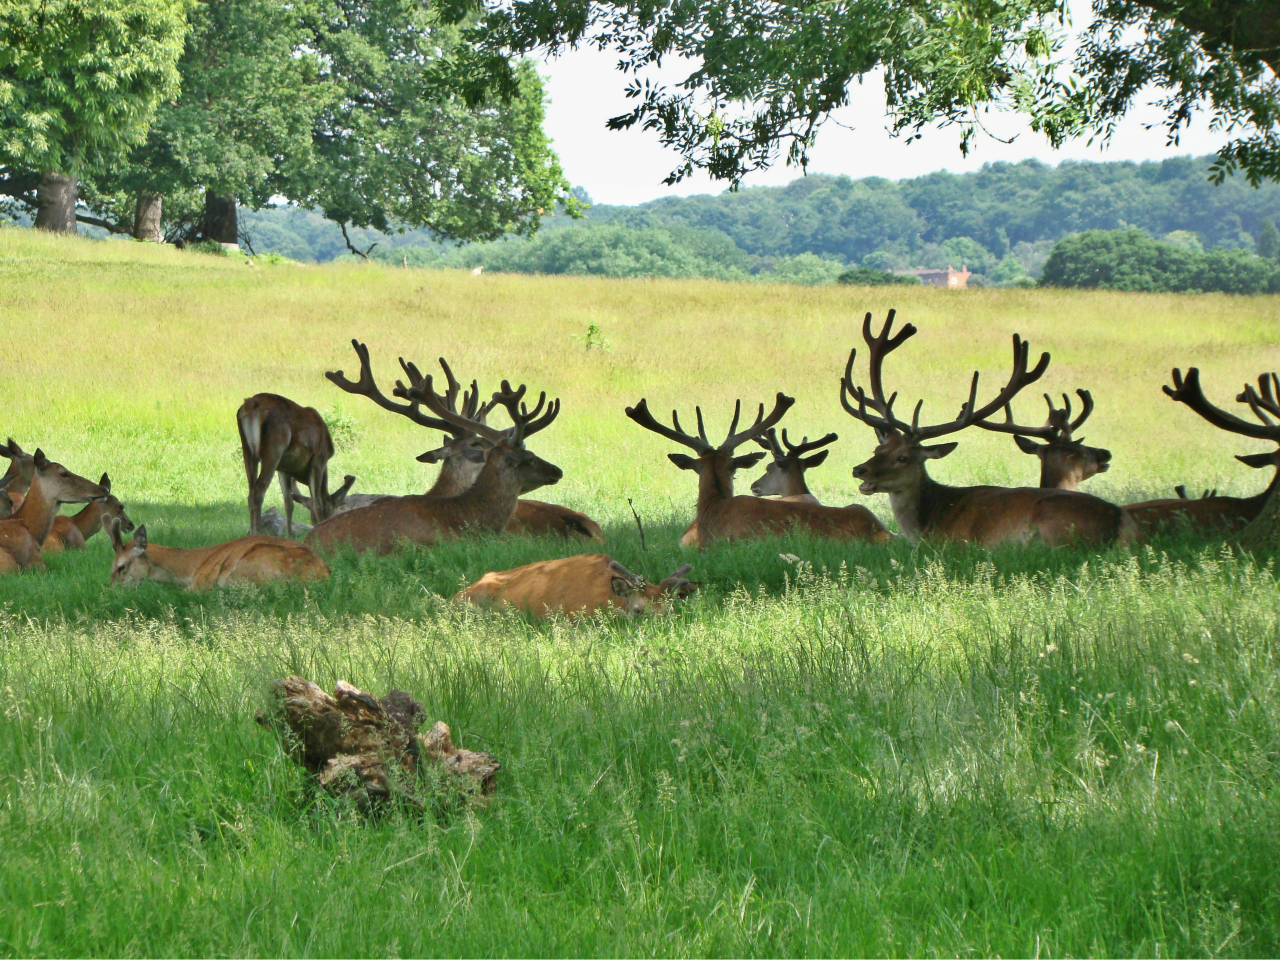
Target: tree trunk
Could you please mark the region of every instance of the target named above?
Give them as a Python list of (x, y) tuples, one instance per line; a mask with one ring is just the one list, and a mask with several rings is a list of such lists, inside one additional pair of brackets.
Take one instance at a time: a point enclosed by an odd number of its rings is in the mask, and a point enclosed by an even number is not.
[(202, 233), (204, 238), (225, 244), (238, 244), (237, 206), (235, 198), (218, 195), (210, 189), (206, 194), (204, 218)]
[(75, 178), (53, 171), (44, 171), (37, 189), (37, 213), (35, 223), (36, 228), (53, 232), (76, 233), (76, 216), (75, 212), (78, 199), (78, 183)]
[(158, 243), (163, 243), (161, 224), (162, 218), (162, 195), (140, 192), (136, 200), (133, 236), (136, 240)]

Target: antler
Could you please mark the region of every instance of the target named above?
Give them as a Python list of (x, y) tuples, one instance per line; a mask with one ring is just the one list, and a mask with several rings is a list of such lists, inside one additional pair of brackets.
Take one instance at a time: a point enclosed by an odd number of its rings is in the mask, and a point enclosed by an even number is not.
[[(801, 443), (793, 445), (790, 441), (785, 427), (782, 432), (782, 445), (779, 445), (777, 433), (775, 428), (769, 428), (760, 436), (755, 438), (758, 445), (772, 452), (776, 459), (799, 458), (814, 450), (827, 445), (838, 439), (838, 434), (830, 433), (813, 442), (808, 441), (807, 436), (803, 437)], [(782, 446), (786, 448), (785, 453)]]
[[(346, 377), (343, 370), (326, 372), (325, 377), (341, 389), (348, 393), (367, 397), (384, 409), (405, 416), (420, 426), (452, 433), (457, 429), (447, 421), (427, 416), (421, 412), (417, 400), (404, 404), (395, 403), (380, 391), (372, 374), (368, 346), (353, 339), (352, 344), (360, 363), (359, 381), (352, 381)], [(399, 389), (400, 385), (397, 380), (397, 390), (393, 391), (398, 396), (403, 396)], [(406, 365), (402, 358), (401, 365), (408, 371), (412, 365)]]
[(645, 428), (692, 449), (701, 456), (716, 450), (729, 454), (740, 445), (763, 434), (778, 423), (796, 400), (778, 391), (775, 400), (775, 407), (766, 418), (764, 404), (760, 404), (756, 419), (751, 426), (737, 433), (737, 428), (741, 415), (742, 400), (736, 400), (734, 413), (726, 439), (716, 449), (708, 440), (700, 407), (694, 407), (699, 431), (696, 437), (686, 432), (680, 427), (677, 412), (673, 410), (673, 427), (667, 427), (656, 420), (650, 412), (644, 398), (634, 407), (625, 408), (626, 415), (635, 422)]
[(700, 436), (696, 437), (684, 431), (679, 424), (677, 411), (672, 410), (673, 427), (667, 427), (655, 419), (648, 407), (646, 398), (642, 398), (635, 406), (623, 408), (625, 415), (642, 427), (675, 442), (688, 447), (700, 455), (711, 452), (713, 448), (705, 436), (705, 431), (701, 429), (701, 418), (699, 414)]
[(1055, 408), (1051, 396), (1046, 393), (1044, 397), (1048, 406), (1048, 418), (1045, 425), (1037, 427), (1020, 426), (1014, 422), (1010, 403), (1004, 406), (1005, 418), (1004, 423), (985, 421), (976, 422), (972, 425), (989, 431), (1043, 439), (1049, 442), (1068, 443), (1072, 441), (1073, 431), (1083, 424), (1092, 412), (1094, 405), (1089, 391), (1077, 388), (1084, 409), (1075, 421), (1071, 421), (1071, 403), (1067, 394), (1063, 394), (1064, 405), (1062, 409)]
[(560, 408), (560, 402), (558, 398), (547, 404), (545, 391), (541, 392), (538, 402), (531, 412), (522, 401), (528, 387), (523, 384), (517, 389), (513, 391), (508, 381), (504, 379), (501, 383), (501, 389), (493, 394), (491, 404), (500, 404), (506, 408), (513, 423), (512, 441), (518, 446), (523, 440), (551, 424), (557, 418)]
[(1198, 368), (1192, 367), (1187, 370), (1185, 378), (1177, 367), (1172, 372), (1173, 386), (1165, 385), (1163, 391), (1174, 400), (1185, 404), (1207, 421), (1220, 429), (1236, 434), (1280, 443), (1280, 426), (1273, 423), (1267, 413), (1280, 415), (1272, 385), (1275, 374), (1259, 376), (1262, 396), (1250, 385), (1246, 385), (1244, 392), (1237, 397), (1237, 401), (1247, 403), (1261, 423), (1255, 424), (1222, 410), (1206, 399), (1201, 386)]

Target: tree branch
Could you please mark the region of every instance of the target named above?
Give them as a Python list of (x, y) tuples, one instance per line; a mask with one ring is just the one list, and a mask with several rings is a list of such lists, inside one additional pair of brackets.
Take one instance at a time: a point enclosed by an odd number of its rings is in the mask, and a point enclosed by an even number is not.
[(114, 234), (131, 235), (132, 230), (99, 218), (90, 216), (77, 212), (76, 217), (77, 221), (105, 229)]
[(367, 260), (370, 253), (378, 245), (378, 241), (371, 244), (365, 251), (361, 251), (353, 245), (347, 233), (345, 222), (340, 222), (339, 225), (347, 247), (350, 252)]

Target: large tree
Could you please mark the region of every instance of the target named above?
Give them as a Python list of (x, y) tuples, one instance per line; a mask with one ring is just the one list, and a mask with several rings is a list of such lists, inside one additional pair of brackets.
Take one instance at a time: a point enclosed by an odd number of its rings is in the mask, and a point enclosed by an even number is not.
[[(699, 169), (736, 184), (748, 171), (773, 163), (784, 149), (788, 160), (804, 167), (818, 128), (870, 71), (883, 70), (890, 123), (895, 131), (915, 137), (929, 124), (959, 124), (963, 129), (962, 149), (968, 149), (987, 109), (1020, 109), (1055, 146), (1074, 136), (1106, 137), (1135, 101), (1155, 90), (1173, 141), (1197, 112), (1235, 135), (1218, 155), (1218, 177), (1240, 168), (1252, 179), (1280, 177), (1280, 86), (1280, 4), (1275, 0), (1094, 0), (1092, 19), (1073, 55), (1064, 54), (1067, 0), (926, 0), (907, 4), (881, 0), (476, 0), (486, 8), (476, 39), (495, 54), (515, 55), (539, 49), (556, 53), (579, 43), (617, 52), (635, 107), (608, 122), (611, 128), (645, 127), (683, 156), (669, 183)], [(677, 57), (693, 63), (687, 78), (673, 89), (644, 81), (644, 69)], [(473, 0), (455, 0), (457, 17), (470, 11)]]
[(78, 180), (105, 166), (144, 138), (160, 100), (177, 88), (176, 67), (186, 27), (182, 0), (0, 0), (0, 194), (18, 198), (35, 209), (37, 228), (75, 232)]

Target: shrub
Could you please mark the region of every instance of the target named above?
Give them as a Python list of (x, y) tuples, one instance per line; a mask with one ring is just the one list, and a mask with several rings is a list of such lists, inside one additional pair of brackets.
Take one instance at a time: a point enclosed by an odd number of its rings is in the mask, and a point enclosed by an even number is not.
[(864, 285), (868, 286), (889, 285), (911, 285), (920, 283), (919, 278), (913, 275), (898, 275), (891, 272), (864, 266), (855, 266), (841, 273), (837, 279), (838, 283), (846, 285)]

